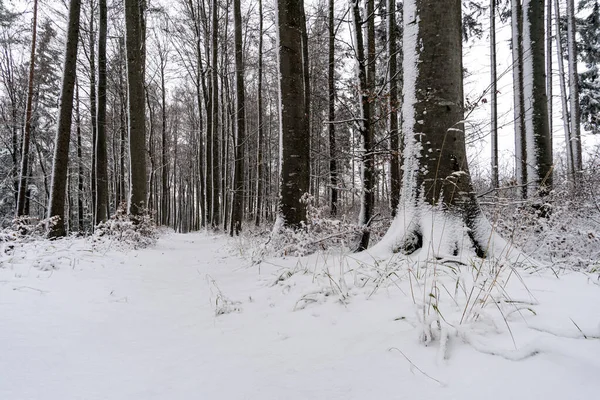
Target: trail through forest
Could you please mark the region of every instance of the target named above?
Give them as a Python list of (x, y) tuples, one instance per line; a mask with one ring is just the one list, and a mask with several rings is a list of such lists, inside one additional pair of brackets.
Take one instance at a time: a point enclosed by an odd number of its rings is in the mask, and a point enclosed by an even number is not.
[[(327, 256), (322, 254), (306, 258), (270, 258), (258, 266), (239, 256), (240, 240), (202, 234), (165, 234), (152, 249), (118, 251), (118, 243), (102, 242), (92, 244), (90, 239), (39, 240), (4, 249), (0, 270), (0, 399), (427, 399), (593, 399), (600, 392), (600, 329), (597, 305), (600, 298), (600, 286), (583, 273), (561, 272), (559, 280), (549, 270), (522, 274), (528, 290), (512, 292), (517, 302), (530, 295), (537, 301), (506, 316), (505, 322), (467, 325), (463, 334), (449, 336), (444, 355), (440, 356), (441, 343), (433, 341), (428, 347), (419, 342), (418, 320), (406, 286), (390, 286), (369, 297), (372, 288), (351, 287), (344, 301), (319, 289), (317, 268)], [(332, 270), (330, 277), (337, 280), (339, 274)], [(491, 315), (496, 311), (493, 306), (486, 309)]]

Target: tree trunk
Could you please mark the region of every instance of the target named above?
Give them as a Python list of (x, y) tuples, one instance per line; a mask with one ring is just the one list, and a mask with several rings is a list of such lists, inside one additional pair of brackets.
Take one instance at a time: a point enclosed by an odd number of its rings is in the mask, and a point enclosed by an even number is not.
[(392, 216), (396, 215), (399, 202), (401, 180), (400, 175), (399, 141), (398, 120), (398, 105), (397, 66), (397, 61), (396, 4), (396, 0), (388, 0), (388, 46), (389, 68), (389, 124), (390, 146), (390, 205)]
[(219, 4), (217, 0), (212, 0), (212, 26), (211, 47), (212, 69), (211, 75), (212, 81), (212, 120), (211, 133), (209, 139), (210, 162), (208, 164), (208, 168), (212, 170), (211, 175), (212, 181), (207, 184), (211, 186), (212, 196), (212, 216), (211, 223), (213, 227), (218, 227), (220, 223), (220, 191), (219, 189), (221, 184), (218, 173), (220, 161), (219, 152), (219, 98), (218, 75), (217, 67), (218, 65), (218, 14)]
[(125, 17), (126, 39), (128, 90), (129, 122), (130, 183), (130, 189), (128, 209), (131, 215), (138, 216), (144, 213), (146, 208), (147, 187), (146, 176), (146, 154), (145, 111), (144, 62), (144, 57), (140, 49), (143, 49), (145, 38), (143, 34), (143, 16), (139, 0), (125, 0)]
[(495, 25), (496, 11), (496, 0), (490, 0), (490, 55), (491, 77), (491, 154), (491, 162), (492, 188), (497, 189), (499, 186), (498, 159), (498, 128), (497, 124), (498, 120), (497, 113), (497, 76), (496, 53), (496, 29)]
[(263, 100), (262, 92), (263, 88), (263, 15), (262, 0), (259, 0), (259, 31), (258, 66), (257, 77), (258, 81), (257, 88), (258, 125), (257, 146), (257, 160), (256, 201), (255, 225), (259, 227), (261, 220), (261, 212), (263, 204), (263, 197), (262, 197), (264, 177), (263, 155), (264, 135), (264, 129)]
[(236, 125), (235, 160), (233, 190), (232, 212), (230, 234), (231, 236), (240, 234), (243, 216), (244, 181), (243, 183), (244, 171), (245, 122), (245, 96), (243, 54), (242, 31), (242, 24), (240, 0), (233, 0), (234, 16), (235, 66), (236, 70), (235, 74), (236, 82)]
[(56, 222), (50, 228), (49, 237), (54, 238), (66, 235), (65, 222), (65, 201), (68, 165), (74, 91), (77, 61), (77, 53), (81, 0), (70, 0), (64, 67), (60, 101), (60, 106), (55, 144), (49, 213), (49, 217), (57, 217)]
[(95, 223), (98, 224), (107, 220), (109, 213), (108, 209), (109, 205), (108, 198), (108, 159), (106, 129), (106, 46), (107, 34), (107, 0), (99, 0), (99, 26), (98, 49), (98, 91), (97, 116), (96, 120), (97, 126), (96, 148), (96, 202)]
[[(572, 173), (576, 174), (582, 170), (582, 152), (580, 126), (579, 84), (578, 83), (577, 58), (576, 28), (575, 17), (575, 11), (574, 0), (567, 0), (567, 31), (568, 53), (569, 87), (570, 111), (570, 126), (571, 130), (570, 137), (570, 145), (572, 149), (573, 160), (573, 169)], [(576, 176), (574, 176), (574, 181), (577, 182)]]
[(567, 175), (571, 180), (575, 170), (573, 160), (574, 158), (571, 137), (570, 119), (569, 116), (567, 100), (567, 93), (565, 81), (565, 71), (562, 52), (562, 44), (560, 22), (560, 15), (559, 0), (555, 0), (556, 41), (557, 51), (557, 59), (559, 70), (559, 80), (560, 86), (563, 121), (563, 128), (565, 136), (565, 141), (567, 161)]
[(283, 225), (295, 229), (300, 228), (306, 220), (306, 204), (302, 199), (305, 193), (309, 192), (309, 161), (310, 156), (309, 139), (309, 128), (306, 118), (306, 104), (305, 83), (303, 73), (302, 22), (304, 21), (302, 0), (278, 0), (277, 21), (279, 37), (279, 83), (280, 105), (280, 189), (279, 218), (283, 220)]
[(543, 196), (549, 193), (552, 188), (552, 176), (553, 166), (551, 140), (548, 122), (548, 114), (545, 75), (545, 54), (544, 41), (545, 37), (544, 24), (544, 0), (523, 0), (523, 75), (524, 115), (527, 151), (527, 174), (528, 184), (534, 193)]
[(527, 198), (527, 153), (526, 155), (527, 147), (525, 141), (524, 107), (523, 86), (523, 67), (522, 32), (523, 28), (522, 19), (522, 9), (520, 0), (511, 0), (511, 19), (512, 41), (512, 59), (513, 63), (512, 67), (513, 79), (513, 99), (515, 142), (515, 172), (517, 184), (520, 188), (521, 194), (523, 198)]
[(76, 98), (75, 102), (76, 106), (76, 123), (77, 145), (78, 171), (78, 190), (77, 194), (78, 214), (78, 229), (81, 233), (84, 228), (84, 208), (83, 204), (84, 188), (84, 170), (82, 154), (81, 120), (79, 96), (79, 87), (76, 81)]
[(330, 211), (332, 216), (337, 216), (338, 210), (338, 176), (335, 126), (334, 122), (335, 118), (335, 37), (334, 14), (335, 10), (334, 6), (335, 0), (329, 0), (328, 21), (328, 118), (329, 122), (328, 126), (329, 148), (329, 170), (331, 190), (330, 205)]
[(34, 0), (33, 7), (32, 30), (31, 50), (28, 79), (28, 87), (23, 135), (22, 144), (21, 159), (20, 178), (19, 180), (16, 213), (16, 217), (25, 215), (25, 209), (27, 186), (27, 176), (29, 169), (28, 163), (29, 161), (29, 150), (31, 131), (32, 105), (34, 86), (35, 56), (37, 29), (37, 20), (38, 0)]
[[(452, 255), (459, 255), (464, 246), (463, 240), (467, 234), (478, 255), (483, 255), (489, 244), (489, 230), (481, 229), (483, 217), (478, 206), (472, 186), (467, 163), (464, 126), (461, 9), (461, 0), (409, 0), (404, 3), (403, 62), (404, 80), (402, 114), (402, 131), (405, 137), (404, 160), (404, 176), (401, 199), (401, 208), (385, 237), (377, 246), (388, 251), (410, 254), (421, 249), (424, 257)], [(440, 74), (439, 65), (444, 65), (444, 73)]]
[(373, 0), (367, 0), (366, 13), (368, 17), (367, 24), (367, 58), (365, 58), (362, 30), (364, 22), (361, 16), (358, 2), (353, 3), (352, 10), (358, 68), (358, 75), (360, 98), (360, 120), (358, 127), (363, 147), (361, 157), (362, 161), (361, 165), (362, 179), (361, 206), (358, 224), (364, 228), (357, 251), (365, 250), (368, 246), (370, 237), (369, 225), (371, 221), (374, 202), (374, 163), (372, 147), (373, 143), (373, 129), (371, 121), (372, 106), (370, 100), (371, 91), (374, 86), (375, 76), (374, 60), (375, 56), (374, 35), (374, 5)]

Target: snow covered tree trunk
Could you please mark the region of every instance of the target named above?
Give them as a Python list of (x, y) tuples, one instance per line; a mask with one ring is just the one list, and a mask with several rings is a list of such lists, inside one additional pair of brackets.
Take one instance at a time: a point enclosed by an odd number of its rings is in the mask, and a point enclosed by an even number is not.
[(32, 105), (34, 88), (35, 54), (37, 31), (37, 20), (38, 0), (34, 0), (33, 7), (32, 30), (31, 48), (28, 78), (28, 86), (22, 143), (21, 154), (21, 162), (19, 178), (16, 213), (16, 217), (25, 215), (25, 208), (27, 188), (27, 177), (29, 169), (29, 150), (31, 131)]
[(97, 224), (107, 220), (109, 203), (108, 200), (108, 159), (106, 129), (106, 56), (107, 26), (107, 0), (99, 0), (99, 25), (98, 48), (98, 67), (97, 116), (96, 121), (97, 125), (96, 152), (96, 182), (97, 186), (96, 195), (96, 202), (95, 223)]
[(59, 113), (53, 161), (51, 191), (48, 217), (57, 217), (56, 223), (50, 227), (49, 237), (54, 238), (66, 235), (65, 220), (65, 202), (71, 130), (75, 77), (76, 77), (77, 54), (81, 0), (70, 0), (65, 53), (65, 59), (61, 92)]
[(136, 216), (142, 214), (146, 207), (147, 190), (145, 112), (144, 62), (144, 58), (141, 50), (144, 46), (145, 38), (143, 34), (143, 15), (138, 0), (125, 0), (125, 19), (126, 37), (128, 101), (129, 109), (129, 142), (130, 164), (130, 191), (128, 209), (130, 214)]
[(469, 248), (480, 256), (496, 253), (502, 240), (494, 241), (491, 226), (481, 212), (474, 193), (467, 163), (464, 126), (461, 9), (461, 0), (409, 0), (404, 3), (403, 34), (403, 70), (404, 76), (402, 114), (402, 131), (405, 137), (404, 160), (404, 176), (399, 210), (384, 238), (371, 251), (415, 253), (428, 257), (460, 255), (465, 248)]
[[(578, 84), (577, 55), (575, 11), (574, 0), (567, 0), (567, 33), (568, 55), (569, 85), (570, 115), (570, 141), (569, 146), (571, 147), (573, 170), (570, 174), (577, 174), (582, 168), (582, 153), (580, 127), (579, 82)], [(576, 182), (576, 177), (573, 178)]]
[(527, 198), (527, 156), (526, 152), (527, 148), (525, 140), (524, 108), (523, 85), (523, 61), (522, 38), (522, 13), (521, 0), (511, 0), (511, 20), (512, 42), (512, 62), (513, 84), (513, 101), (515, 144), (515, 175), (517, 183), (520, 187), (521, 194), (523, 198)]
[(390, 146), (390, 204), (392, 215), (395, 217), (399, 202), (401, 180), (400, 175), (399, 141), (398, 118), (398, 90), (397, 65), (396, 4), (396, 0), (388, 0), (388, 46), (389, 68), (389, 124)]
[(495, 23), (496, 15), (496, 0), (490, 0), (490, 42), (491, 90), (491, 158), (491, 164), (492, 186), (495, 189), (499, 187), (498, 164), (498, 133), (497, 98), (497, 76), (496, 53), (496, 27)]
[(230, 235), (240, 235), (244, 208), (243, 200), (244, 196), (244, 160), (245, 134), (245, 95), (242, 34), (242, 22), (240, 0), (233, 0), (235, 55), (236, 100), (236, 127), (235, 158), (232, 211)]
[(302, 223), (306, 221), (306, 203), (302, 201), (302, 197), (309, 191), (309, 161), (310, 156), (309, 141), (309, 129), (305, 112), (305, 85), (303, 73), (302, 24), (304, 20), (302, 16), (303, 9), (302, 0), (277, 0), (278, 49), (279, 63), (280, 129), (280, 183), (279, 224), (296, 229), (301, 227)]
[(548, 105), (546, 91), (545, 57), (544, 0), (523, 0), (523, 79), (524, 113), (525, 131), (526, 135), (527, 173), (528, 185), (531, 192), (542, 196), (547, 194), (552, 188), (552, 173), (553, 169), (552, 148), (548, 117)]
[(336, 142), (335, 124), (333, 122), (335, 119), (335, 38), (334, 15), (334, 0), (329, 0), (328, 17), (328, 119), (330, 123), (328, 125), (329, 149), (329, 170), (331, 190), (330, 201), (331, 215), (336, 217), (338, 206), (338, 172), (337, 165)]

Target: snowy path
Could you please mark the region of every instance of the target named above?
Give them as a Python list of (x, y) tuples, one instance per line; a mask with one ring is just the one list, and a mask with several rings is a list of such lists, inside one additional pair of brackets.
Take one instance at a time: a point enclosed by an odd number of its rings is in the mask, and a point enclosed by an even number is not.
[[(160, 240), (156, 248), (122, 253), (111, 251), (106, 255), (73, 249), (70, 261), (55, 270), (43, 271), (24, 260), (0, 265), (0, 400), (43, 399), (283, 399), (596, 399), (600, 390), (600, 339), (570, 339), (528, 328), (525, 340), (539, 344), (540, 354), (516, 362), (501, 357), (484, 354), (457, 339), (451, 347), (449, 360), (438, 360), (436, 346), (425, 347), (418, 342), (414, 326), (394, 319), (403, 315), (405, 301), (385, 293), (373, 299), (351, 302), (347, 307), (332, 301), (292, 313), (295, 302), (311, 287), (287, 286), (267, 287), (273, 280), (274, 267), (248, 268), (248, 262), (230, 255), (226, 240), (202, 234), (170, 235)], [(600, 288), (577, 276), (564, 279), (562, 286), (547, 278), (531, 278), (530, 289), (548, 295), (548, 306), (556, 316), (573, 305), (581, 309), (573, 314), (594, 330), (600, 320)], [(242, 310), (215, 317), (216, 289), (212, 281)], [(442, 384), (423, 375), (392, 347), (400, 349), (414, 364)], [(573, 327), (570, 322), (560, 327), (559, 333)]]

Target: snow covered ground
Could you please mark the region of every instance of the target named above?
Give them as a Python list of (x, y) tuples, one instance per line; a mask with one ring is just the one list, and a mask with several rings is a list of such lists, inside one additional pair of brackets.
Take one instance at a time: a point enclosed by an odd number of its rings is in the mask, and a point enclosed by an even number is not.
[[(600, 283), (595, 276), (572, 271), (522, 270), (500, 289), (511, 295), (483, 306), (468, 323), (456, 324), (465, 308), (460, 296), (449, 296), (442, 315), (442, 329), (427, 346), (421, 341), (424, 325), (419, 307), (417, 282), (393, 271), (386, 280), (360, 278), (366, 275), (332, 255), (319, 254), (306, 258), (272, 258), (257, 266), (240, 256), (240, 241), (203, 233), (182, 235), (166, 233), (152, 249), (117, 251), (115, 243), (103, 242), (93, 245), (89, 239), (70, 239), (53, 242), (37, 241), (4, 249), (0, 261), (0, 399), (385, 399), (597, 399), (600, 392)], [(440, 279), (441, 292), (453, 281)]]

